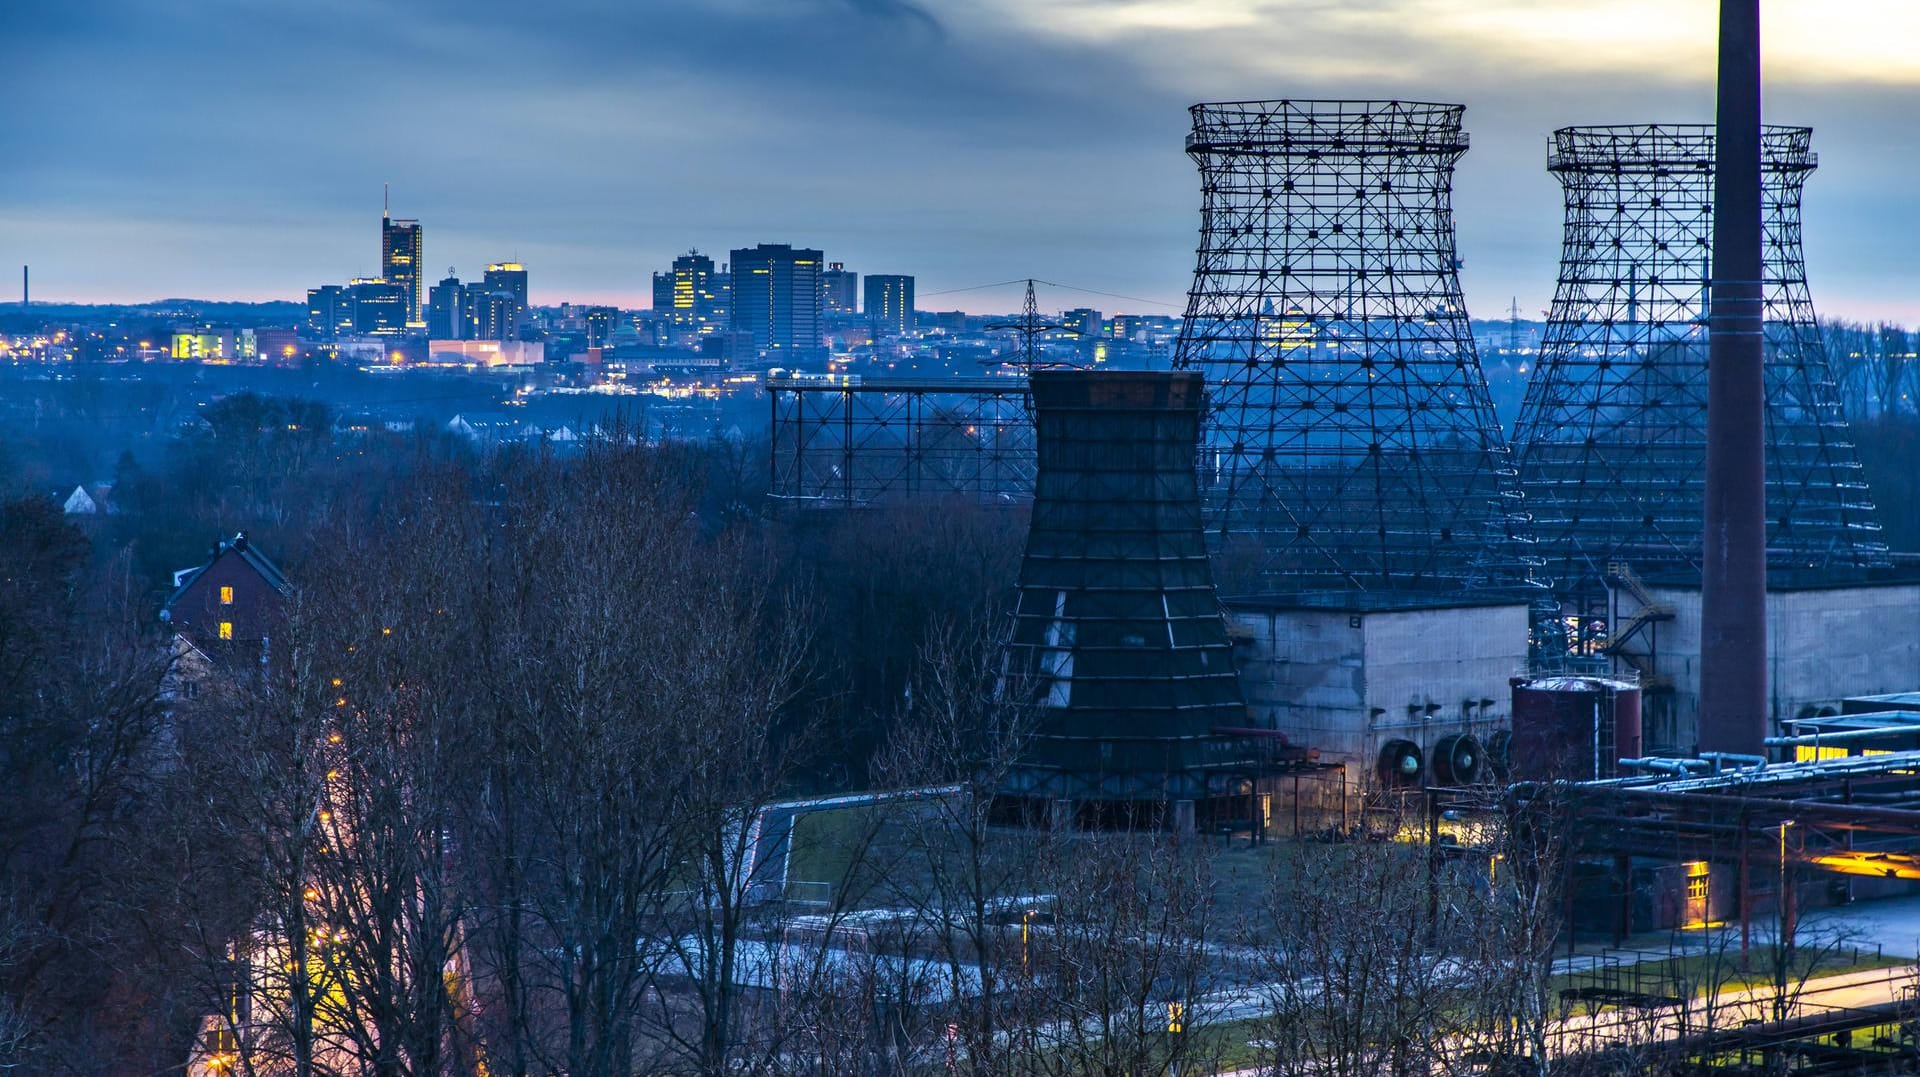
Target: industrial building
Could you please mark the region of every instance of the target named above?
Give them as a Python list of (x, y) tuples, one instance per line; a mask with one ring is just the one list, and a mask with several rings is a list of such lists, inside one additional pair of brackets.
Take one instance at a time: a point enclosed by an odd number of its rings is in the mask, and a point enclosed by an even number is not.
[[(1920, 684), (1920, 636), (1888, 628), (1906, 621), (1920, 605), (1920, 580), (1883, 573), (1802, 572), (1770, 572), (1766, 618), (1766, 687), (1770, 728), (1777, 729), (1784, 720), (1833, 713), (1847, 696), (1903, 691)], [(1645, 579), (1616, 572), (1610, 579), (1610, 616), (1619, 628), (1607, 651), (1616, 670), (1635, 674), (1646, 689), (1647, 748), (1655, 754), (1693, 755), (1699, 742), (1702, 603), (1698, 577), (1690, 574)]]
[(1320, 761), (1344, 766), (1350, 794), (1364, 798), (1377, 791), (1417, 790), (1428, 784), (1472, 784), (1495, 776), (1487, 750), (1500, 748), (1512, 727), (1510, 679), (1527, 665), (1530, 610), (1526, 603), (1500, 598), (1385, 601), (1351, 592), (1228, 598), (1226, 605), (1242, 687), (1254, 722), (1318, 750)]

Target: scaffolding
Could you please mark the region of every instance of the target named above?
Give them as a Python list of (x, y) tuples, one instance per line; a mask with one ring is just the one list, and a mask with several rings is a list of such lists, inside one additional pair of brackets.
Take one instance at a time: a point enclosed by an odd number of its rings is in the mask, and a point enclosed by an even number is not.
[(793, 503), (842, 508), (953, 497), (990, 505), (1023, 502), (1031, 497), (1035, 469), (1033, 429), (1028, 410), (1026, 377), (1013, 376), (935, 379), (862, 379), (856, 376), (779, 375), (766, 378), (773, 433), (770, 454), (771, 496)]
[(1461, 295), (1451, 205), (1453, 166), (1467, 148), (1462, 106), (1390, 101), (1281, 101), (1196, 104), (1187, 148), (1202, 178), (1202, 242), (1173, 366), (1205, 373), (1213, 401), (1200, 461), (1212, 541), (1254, 550), (1262, 578), (1277, 591), (1337, 589), (1401, 592), (1507, 589), (1531, 594), (1528, 528), (1509, 454), (1495, 415)]
[[(1514, 439), (1523, 492), (1563, 615), (1571, 619), (1578, 638), (1605, 639), (1608, 563), (1627, 562), (1642, 570), (1697, 569), (1702, 541), (1705, 470), (1709, 291), (1715, 134), (1709, 124), (1567, 127), (1556, 132), (1548, 167), (1565, 188), (1565, 230), (1560, 274), (1537, 367), (1530, 381)], [(1886, 553), (1815, 320), (1801, 249), (1801, 191), (1816, 162), (1807, 128), (1771, 126), (1763, 133), (1766, 336), (1768, 559), (1773, 566), (1827, 570), (1882, 565)]]

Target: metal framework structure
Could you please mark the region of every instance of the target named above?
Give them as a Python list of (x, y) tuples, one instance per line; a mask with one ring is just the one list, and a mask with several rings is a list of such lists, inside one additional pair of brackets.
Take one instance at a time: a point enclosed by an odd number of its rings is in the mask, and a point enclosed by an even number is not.
[(1200, 167), (1203, 201), (1199, 257), (1173, 366), (1206, 373), (1213, 410), (1200, 461), (1214, 539), (1246, 536), (1261, 558), (1262, 575), (1278, 590), (1352, 588), (1389, 592), (1524, 588), (1529, 575), (1528, 531), (1507, 446), (1496, 418), (1461, 296), (1451, 203), (1454, 164), (1467, 148), (1462, 106), (1411, 101), (1277, 101), (1196, 104), (1186, 150)]
[(791, 502), (846, 507), (951, 497), (992, 504), (1022, 502), (1031, 497), (1035, 470), (1033, 430), (1028, 411), (1026, 378), (1010, 376), (969, 378), (864, 380), (854, 376), (790, 375), (766, 379), (774, 431), (770, 457), (771, 495)]
[[(1564, 613), (1577, 618), (1605, 618), (1607, 564), (1625, 560), (1640, 570), (1699, 567), (1706, 481), (1709, 287), (1713, 232), (1714, 128), (1709, 125), (1567, 127), (1556, 132), (1548, 167), (1565, 188), (1565, 228), (1561, 269), (1542, 349), (1516, 429), (1515, 446), (1527, 508)], [(1887, 555), (1817, 329), (1801, 249), (1801, 193), (1816, 162), (1807, 128), (1768, 126), (1763, 136), (1767, 555), (1774, 568), (1853, 568), (1883, 564)]]

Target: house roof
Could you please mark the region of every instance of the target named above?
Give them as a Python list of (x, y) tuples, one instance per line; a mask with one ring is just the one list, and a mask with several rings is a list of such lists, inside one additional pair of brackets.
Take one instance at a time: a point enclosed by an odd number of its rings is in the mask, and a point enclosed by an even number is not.
[(222, 557), (230, 553), (237, 554), (276, 591), (283, 595), (291, 595), (293, 587), (275, 563), (250, 542), (244, 532), (238, 532), (230, 539), (222, 539), (216, 545), (214, 555), (204, 564), (175, 573), (175, 586), (162, 608), (163, 620), (167, 617), (172, 607), (203, 573)]

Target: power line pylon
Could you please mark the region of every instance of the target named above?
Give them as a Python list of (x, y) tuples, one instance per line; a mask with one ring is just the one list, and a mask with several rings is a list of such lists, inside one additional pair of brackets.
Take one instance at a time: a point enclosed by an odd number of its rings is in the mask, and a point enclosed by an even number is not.
[(1043, 361), (1040, 357), (1037, 342), (1043, 333), (1061, 328), (1058, 324), (1043, 321), (1038, 312), (1034, 278), (1027, 278), (1022, 313), (1019, 320), (989, 324), (988, 331), (1011, 330), (1021, 338), (1019, 357), (1013, 361), (1001, 360), (1025, 373), (1041, 368), (1070, 365)]

